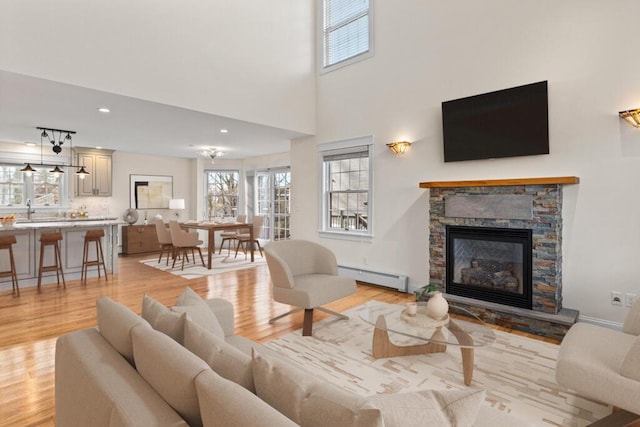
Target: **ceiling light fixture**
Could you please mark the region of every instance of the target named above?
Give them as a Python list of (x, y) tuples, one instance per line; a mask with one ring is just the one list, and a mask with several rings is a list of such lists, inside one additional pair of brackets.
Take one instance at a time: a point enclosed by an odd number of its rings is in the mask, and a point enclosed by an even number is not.
[(406, 141), (398, 141), (400, 142), (395, 142), (386, 144), (393, 153), (398, 156), (401, 156), (407, 153), (409, 149), (412, 144), (410, 142)]
[(626, 120), (629, 123), (633, 126), (637, 128), (640, 127), (640, 109), (636, 109), (632, 110), (628, 110), (619, 112), (619, 117)]
[[(76, 173), (81, 179), (90, 174), (86, 170), (84, 165), (73, 165), (72, 158), (73, 151), (72, 140), (72, 136), (77, 132), (73, 131), (49, 128), (37, 127), (38, 130), (41, 131), (40, 136), (41, 140), (40, 155), (40, 161), (39, 166), (54, 166), (54, 169), (50, 170), (51, 173), (58, 174), (64, 173), (61, 167), (71, 167), (80, 168)], [(69, 165), (47, 164), (43, 162), (43, 145), (46, 138), (52, 145), (52, 151), (57, 155), (61, 153), (63, 144), (68, 143), (69, 145)], [(29, 176), (36, 171), (29, 162), (25, 167), (19, 170)]]
[(216, 159), (224, 156), (224, 152), (223, 152), (218, 149), (214, 147), (210, 147), (200, 152), (200, 155), (207, 158), (211, 159), (211, 163), (214, 164), (215, 160)]
[(105, 114), (110, 113), (110, 109), (105, 107), (99, 107), (98, 110), (100, 113), (104, 113)]
[(220, 133), (228, 133), (228, 130), (226, 129), (220, 129)]

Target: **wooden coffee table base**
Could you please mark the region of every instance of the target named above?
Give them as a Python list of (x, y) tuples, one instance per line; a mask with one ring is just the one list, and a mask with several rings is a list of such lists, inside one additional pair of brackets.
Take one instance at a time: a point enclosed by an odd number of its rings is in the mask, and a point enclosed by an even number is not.
[[(374, 331), (372, 349), (374, 358), (380, 358), (446, 352), (447, 345), (431, 342), (406, 346), (399, 346), (391, 342), (388, 335), (385, 317), (381, 314), (377, 319)], [(474, 363), (474, 348), (461, 347), (464, 382), (468, 387), (472, 382)], [(461, 345), (472, 343), (471, 337), (465, 332), (454, 325), (449, 325), (449, 329), (457, 338)], [(445, 341), (439, 326), (434, 333), (431, 338), (435, 340)]]

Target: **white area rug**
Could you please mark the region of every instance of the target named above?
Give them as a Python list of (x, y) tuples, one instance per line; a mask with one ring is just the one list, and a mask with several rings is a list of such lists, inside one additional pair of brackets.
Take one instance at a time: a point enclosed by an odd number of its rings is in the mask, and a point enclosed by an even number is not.
[[(464, 389), (461, 356), (459, 348), (450, 346), (445, 353), (377, 359), (371, 355), (371, 346), (373, 327), (360, 319), (359, 312), (365, 306), (360, 306), (344, 313), (350, 316), (349, 320), (326, 319), (313, 324), (313, 337), (302, 337), (300, 330), (265, 344), (270, 348), (290, 358), (312, 373), (363, 396), (385, 393), (408, 392), (427, 389)], [(532, 425), (549, 426), (584, 426), (608, 415), (611, 410), (609, 406), (580, 397), (557, 384), (555, 380), (555, 366), (559, 346), (503, 332), (496, 331), (497, 341), (492, 345), (475, 350), (475, 366), (472, 386), (487, 389), (486, 405), (510, 413)], [(368, 304), (385, 304), (374, 301)]]
[[(190, 254), (188, 264), (185, 260), (184, 270), (181, 270), (181, 260), (177, 260), (175, 264), (175, 269), (171, 267), (172, 263), (171, 259), (167, 267), (164, 255), (161, 263), (158, 263), (158, 256), (152, 259), (142, 260), (140, 262), (146, 265), (175, 275), (187, 279), (193, 279), (211, 275), (219, 274), (231, 271), (252, 268), (266, 263), (266, 259), (261, 256), (259, 251), (255, 251), (255, 262), (250, 262), (250, 254), (245, 261), (244, 254), (239, 253), (237, 259), (232, 255), (228, 258), (224, 250), (221, 255), (214, 254), (212, 261), (212, 269), (208, 269), (203, 267), (198, 254), (196, 253), (197, 264), (194, 264)], [(203, 255), (205, 266), (207, 262), (207, 257), (206, 250), (203, 250)]]

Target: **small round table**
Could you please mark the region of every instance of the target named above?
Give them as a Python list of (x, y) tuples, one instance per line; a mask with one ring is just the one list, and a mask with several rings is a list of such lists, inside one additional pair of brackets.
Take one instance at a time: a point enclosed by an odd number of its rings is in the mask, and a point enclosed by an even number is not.
[[(375, 326), (372, 347), (374, 358), (381, 358), (441, 352), (446, 351), (447, 346), (455, 346), (461, 348), (464, 380), (466, 385), (470, 385), (473, 377), (474, 353), (474, 348), (485, 346), (495, 342), (496, 338), (494, 330), (485, 325), (482, 320), (470, 312), (460, 307), (450, 306), (449, 313), (456, 313), (468, 319), (452, 318), (449, 314), (442, 319), (432, 319), (426, 315), (426, 302), (418, 302), (417, 313), (412, 316), (407, 313), (405, 305), (372, 303), (366, 304), (366, 308), (360, 312), (360, 318), (366, 322)], [(402, 346), (392, 343), (389, 338), (389, 332), (425, 341), (424, 345), (420, 344)]]

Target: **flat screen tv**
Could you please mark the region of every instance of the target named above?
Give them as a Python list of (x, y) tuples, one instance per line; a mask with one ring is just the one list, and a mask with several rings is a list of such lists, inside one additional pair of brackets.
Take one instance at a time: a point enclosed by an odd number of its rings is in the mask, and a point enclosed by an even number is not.
[(548, 100), (547, 81), (535, 83), (478, 95), (442, 102), (444, 157), (445, 162), (549, 154), (548, 117)]

